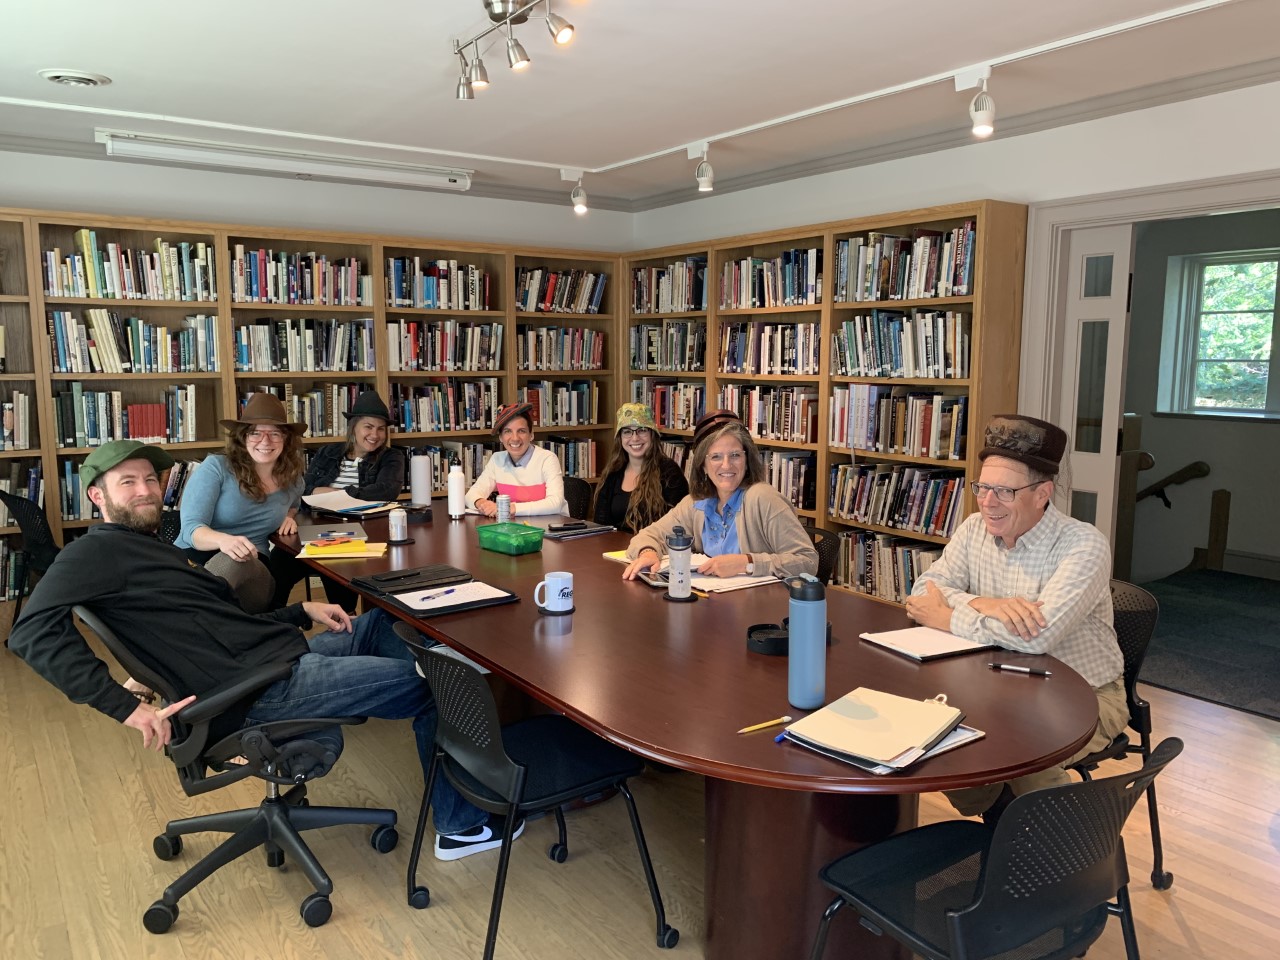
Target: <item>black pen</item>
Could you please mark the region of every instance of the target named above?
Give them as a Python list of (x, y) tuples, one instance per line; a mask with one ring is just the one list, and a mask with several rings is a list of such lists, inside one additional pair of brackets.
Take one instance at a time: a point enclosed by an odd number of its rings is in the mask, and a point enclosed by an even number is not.
[(1034, 676), (1045, 677), (1049, 677), (1053, 674), (1049, 671), (1009, 664), (991, 662), (988, 665), (991, 669), (999, 671), (1017, 672)]

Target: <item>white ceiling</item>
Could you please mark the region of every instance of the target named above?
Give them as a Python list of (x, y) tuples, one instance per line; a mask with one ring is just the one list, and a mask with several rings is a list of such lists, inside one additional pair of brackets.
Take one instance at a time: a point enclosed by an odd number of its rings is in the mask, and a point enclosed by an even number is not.
[[(577, 25), (574, 43), (557, 49), (540, 20), (515, 28), (533, 63), (522, 75), (507, 70), (503, 44), (492, 34), (483, 55), (492, 83), (471, 102), (454, 99), (459, 63), (451, 47), (489, 24), (479, 0), (310, 0), (303, 4), (248, 0), (200, 3), (3, 0), (0, 9), (0, 148), (105, 157), (94, 128), (473, 169), (473, 194), (565, 202), (559, 167), (581, 168), (594, 206), (635, 211), (698, 197), (686, 145), (710, 139), (717, 191), (730, 190), (969, 142), (966, 92), (957, 92), (951, 75), (967, 66), (994, 62), (990, 90), (998, 106), (997, 138), (1280, 78), (1280, 4), (1274, 0), (1095, 0), (1052, 3), (1041, 0), (789, 0), (553, 0), (551, 8)], [(36, 74), (42, 68), (74, 68), (111, 76), (112, 85), (89, 91), (56, 86)], [(899, 87), (909, 88), (749, 132), (734, 132)]]

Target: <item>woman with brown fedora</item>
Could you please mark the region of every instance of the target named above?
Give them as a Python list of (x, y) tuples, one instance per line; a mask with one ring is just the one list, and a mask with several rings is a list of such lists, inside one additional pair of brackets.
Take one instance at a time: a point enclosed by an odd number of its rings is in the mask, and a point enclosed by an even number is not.
[[(190, 557), (231, 582), (262, 593), (262, 573), (270, 573), (272, 564), (284, 562), (285, 556), (272, 557), (270, 538), (273, 534), (289, 535), (297, 531), (295, 517), (302, 493), (304, 467), (300, 439), (307, 426), (288, 421), (283, 404), (276, 396), (258, 391), (249, 398), (239, 419), (219, 421), (227, 431), (223, 454), (209, 455), (188, 479), (181, 502), (182, 528), (174, 544), (186, 550)], [(273, 582), (267, 608), (282, 605), (286, 600)]]

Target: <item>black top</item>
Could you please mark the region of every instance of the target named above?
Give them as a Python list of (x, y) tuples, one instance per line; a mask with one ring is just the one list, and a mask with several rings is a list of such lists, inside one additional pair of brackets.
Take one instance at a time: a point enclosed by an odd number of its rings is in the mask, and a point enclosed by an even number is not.
[[(593, 520), (598, 523), (615, 526), (620, 530), (635, 532), (625, 521), (630, 502), (631, 493), (623, 491), (621, 486), (626, 465), (601, 479)], [(688, 481), (678, 465), (668, 457), (663, 456), (659, 459), (664, 501), (668, 510), (680, 501), (689, 493)], [(661, 515), (641, 518), (640, 529), (659, 519)]]
[(73, 701), (88, 704), (122, 723), (138, 707), (138, 700), (110, 676), (107, 666), (97, 658), (75, 625), (71, 608), (80, 603), (95, 613), (145, 663), (170, 680), (178, 691), (200, 695), (257, 664), (296, 660), (309, 649), (301, 629), (311, 623), (300, 603), (254, 616), (239, 608), (226, 581), (188, 562), (181, 549), (114, 523), (94, 526), (64, 548), (33, 591), (10, 635), (10, 648)]
[[(403, 490), (405, 479), (405, 456), (402, 449), (390, 445), (378, 453), (361, 459), (358, 465), (358, 478), (356, 486), (344, 488), (348, 494), (357, 499), (375, 501), (394, 501)], [(313, 455), (304, 478), (304, 495), (311, 494), (316, 486), (329, 486), (338, 477), (348, 445), (346, 441), (321, 446)]]

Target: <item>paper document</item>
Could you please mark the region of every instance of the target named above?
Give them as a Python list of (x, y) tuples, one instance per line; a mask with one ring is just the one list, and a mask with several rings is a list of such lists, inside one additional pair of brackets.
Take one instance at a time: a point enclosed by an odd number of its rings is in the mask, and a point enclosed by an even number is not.
[(387, 543), (368, 543), (364, 541), (354, 541), (348, 544), (341, 544), (333, 546), (319, 546), (315, 543), (305, 544), (298, 553), (299, 557), (322, 561), (331, 560), (363, 558), (376, 558), (381, 557), (386, 553)]
[(510, 597), (509, 592), (478, 581), (472, 581), (442, 588), (433, 588), (405, 593), (397, 594), (395, 598), (398, 603), (416, 612), (425, 613), (442, 611), (455, 607), (465, 606)]
[(784, 732), (789, 739), (825, 753), (847, 755), (849, 762), (866, 761), (902, 770), (918, 760), (963, 720), (963, 712), (940, 699), (917, 700), (867, 688), (858, 688), (787, 727)]
[(354, 514), (367, 515), (391, 510), (395, 507), (395, 502), (359, 500), (342, 491), (333, 491), (324, 493), (304, 496), (303, 501), (313, 508), (333, 513)]
[[(961, 723), (919, 759), (918, 763), (934, 757), (958, 747), (985, 737), (985, 732)], [(885, 775), (901, 772), (899, 768), (887, 765), (873, 763), (837, 751), (827, 750), (808, 743), (800, 745), (830, 757), (853, 765), (867, 772), (878, 775)]]
[(918, 626), (891, 631), (860, 634), (861, 638), (918, 661), (925, 661), (984, 649), (986, 645), (959, 637), (948, 632), (924, 626)]

